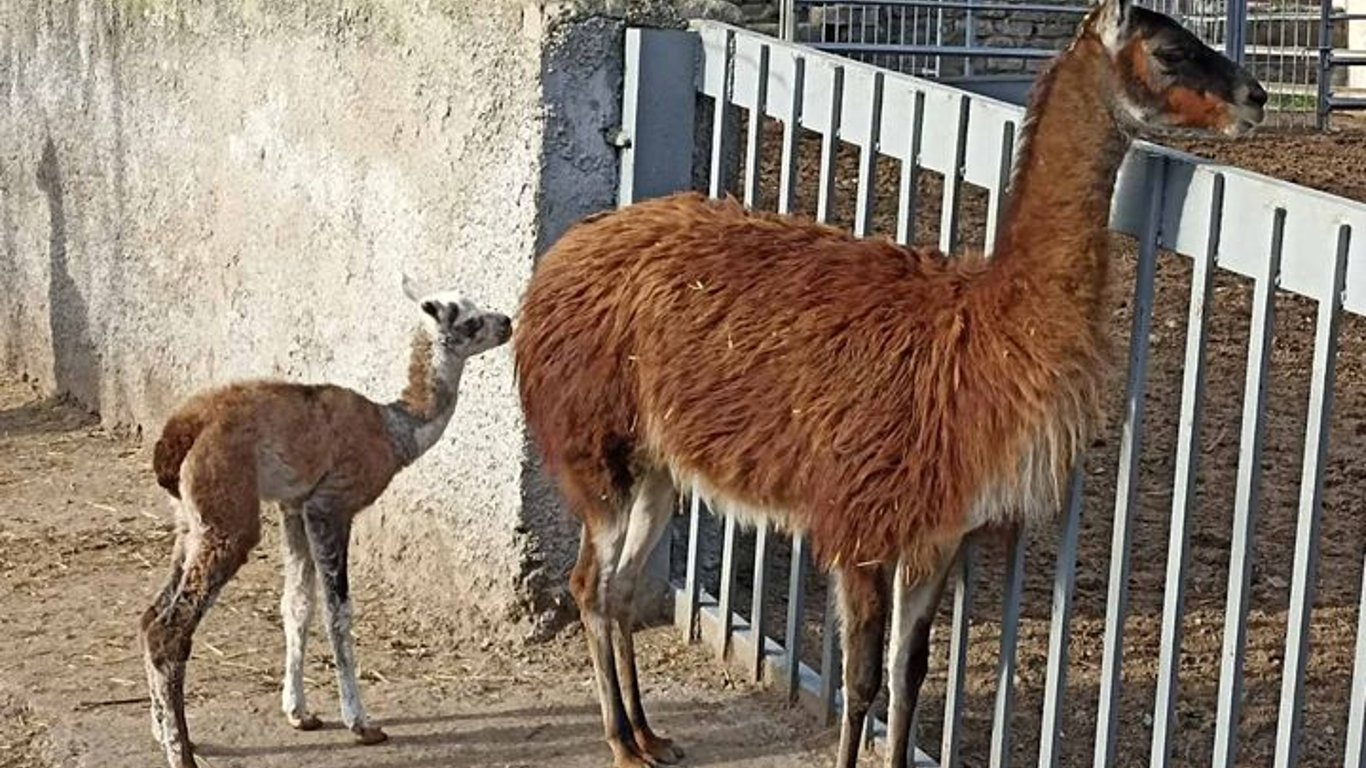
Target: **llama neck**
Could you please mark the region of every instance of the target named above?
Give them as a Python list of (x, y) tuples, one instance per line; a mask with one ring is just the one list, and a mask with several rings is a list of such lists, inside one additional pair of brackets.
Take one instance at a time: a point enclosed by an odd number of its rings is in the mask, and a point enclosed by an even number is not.
[(1039, 284), (1102, 285), (1107, 262), (1109, 208), (1118, 169), (1132, 140), (1115, 116), (1107, 94), (1115, 85), (1106, 53), (1099, 40), (1089, 35), (1079, 38), (1040, 80), (1034, 91), (1019, 144), (1019, 152), (996, 251), (1001, 268), (1017, 277), (1021, 272), (1039, 277)]
[(441, 343), (435, 343), (425, 328), (415, 332), (411, 348), (408, 382), (398, 401), (389, 406), (396, 418), (390, 425), (403, 448), (402, 452), (405, 464), (410, 463), (430, 449), (441, 437), (453, 414), (456, 405), (459, 386), (465, 360), (449, 353)]

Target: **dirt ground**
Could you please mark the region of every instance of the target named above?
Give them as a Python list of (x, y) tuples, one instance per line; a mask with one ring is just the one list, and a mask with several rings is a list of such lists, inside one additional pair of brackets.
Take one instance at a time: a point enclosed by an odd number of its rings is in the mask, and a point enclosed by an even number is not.
[[(1208, 329), (1207, 383), (1195, 504), (1188, 531), (1190, 545), (1174, 758), (1177, 765), (1209, 764), (1212, 752), (1252, 289), (1251, 281), (1222, 272), (1216, 279)], [(1262, 464), (1262, 500), (1257, 520), (1238, 765), (1269, 765), (1275, 742), (1316, 307), (1310, 300), (1278, 295)], [(1366, 320), (1348, 315), (1341, 326), (1335, 408), (1332, 420), (1300, 765), (1341, 765), (1366, 539), (1366, 360)], [(1187, 258), (1164, 252), (1159, 257), (1138, 501), (1131, 528), (1130, 612), (1125, 627), (1125, 656), (1116, 766), (1148, 765), (1158, 658), (1191, 272)], [(1117, 341), (1117, 365), (1109, 406), (1111, 428), (1088, 453), (1070, 652), (1068, 706), (1063, 728), (1063, 765), (1091, 764), (1112, 542), (1116, 471), (1136, 250), (1133, 240), (1116, 238), (1111, 336)], [(1366, 200), (1366, 121), (1339, 119), (1332, 134), (1268, 131), (1239, 141), (1205, 140), (1180, 143), (1185, 151), (1354, 199)], [(1056, 548), (1054, 530), (1030, 531), (1012, 729), (1013, 759), (1021, 765), (1036, 762)], [(1004, 546), (986, 541), (978, 550), (963, 736), (966, 766), (986, 765), (999, 643)], [(942, 724), (950, 601), (944, 599), (921, 716), (921, 739), (937, 755)], [(878, 164), (874, 232), (894, 233), (899, 164), (885, 159)], [(836, 167), (835, 220), (851, 226), (857, 185), (857, 151), (845, 145)], [(937, 240), (942, 178), (927, 172), (921, 178), (917, 243)], [(797, 210), (814, 214), (819, 141), (807, 134), (799, 154)], [(761, 157), (761, 208), (775, 209), (781, 129), (776, 122), (769, 124)], [(768, 626), (781, 627), (786, 618), (788, 551), (780, 544), (768, 580)], [(816, 577), (807, 592), (803, 658), (817, 668), (824, 586)], [(967, 185), (959, 229), (962, 243), (983, 243), (986, 192)], [(707, 518), (703, 526), (702, 583), (714, 595), (719, 588), (719, 523)], [(742, 537), (737, 603), (748, 616), (752, 589), (750, 537)], [(678, 522), (675, 567), (682, 574), (686, 528)]]
[[(0, 591), (0, 768), (134, 768), (161, 764), (160, 751), (150, 735), (145, 682), (134, 636), (137, 619), (162, 576), (172, 543), (168, 502), (150, 475), (145, 448), (106, 431), (80, 410), (39, 398), (20, 382), (0, 380)], [(364, 701), (392, 739), (379, 747), (357, 747), (338, 726), (329, 650), (316, 625), (307, 659), (310, 703), (333, 728), (306, 734), (292, 731), (278, 712), (283, 641), (278, 609), (280, 575), (277, 522), (269, 518), (264, 542), (226, 591), (197, 634), (187, 687), (191, 730), (206, 768), (302, 765), (375, 768), (433, 766), (603, 766), (608, 764), (586, 651), (576, 630), (541, 647), (495, 648), (473, 639), (422, 632), (376, 584), (357, 578), (357, 639)], [(638, 647), (655, 723), (688, 751), (688, 765), (789, 767), (828, 765), (831, 736), (766, 693), (740, 682), (697, 649), (677, 642), (672, 627), (643, 631)]]

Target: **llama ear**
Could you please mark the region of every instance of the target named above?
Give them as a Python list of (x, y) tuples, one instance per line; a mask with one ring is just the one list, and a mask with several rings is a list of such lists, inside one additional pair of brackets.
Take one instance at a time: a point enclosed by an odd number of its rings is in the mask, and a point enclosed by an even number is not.
[(416, 303), (420, 303), (420, 293), (411, 277), (405, 272), (401, 274), (402, 280), (402, 287), (405, 295), (412, 301)]
[(436, 301), (432, 300), (419, 301), (420, 306), (423, 311), (434, 319), (439, 320), (439, 307)]
[(1116, 51), (1121, 48), (1125, 39), (1133, 0), (1100, 0), (1097, 10), (1095, 31), (1098, 33), (1106, 47), (1112, 51)]

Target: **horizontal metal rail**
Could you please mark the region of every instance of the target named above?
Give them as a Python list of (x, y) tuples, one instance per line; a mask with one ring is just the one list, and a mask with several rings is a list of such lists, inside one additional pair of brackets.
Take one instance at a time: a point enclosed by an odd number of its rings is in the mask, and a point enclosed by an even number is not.
[(989, 47), (983, 46), (940, 46), (924, 44), (870, 43), (842, 42), (813, 42), (808, 44), (813, 49), (842, 54), (914, 55), (931, 55), (947, 57), (983, 57), (1045, 60), (1057, 56), (1057, 51), (1050, 49)]

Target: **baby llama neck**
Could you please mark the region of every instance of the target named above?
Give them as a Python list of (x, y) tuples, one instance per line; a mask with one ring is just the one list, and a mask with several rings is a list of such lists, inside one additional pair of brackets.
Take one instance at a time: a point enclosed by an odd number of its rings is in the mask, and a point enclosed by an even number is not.
[(415, 332), (411, 346), (408, 381), (396, 406), (408, 417), (407, 431), (416, 453), (409, 461), (417, 458), (433, 446), (444, 431), (455, 409), (459, 385), (465, 360), (450, 354), (440, 342), (434, 340), (424, 327)]

